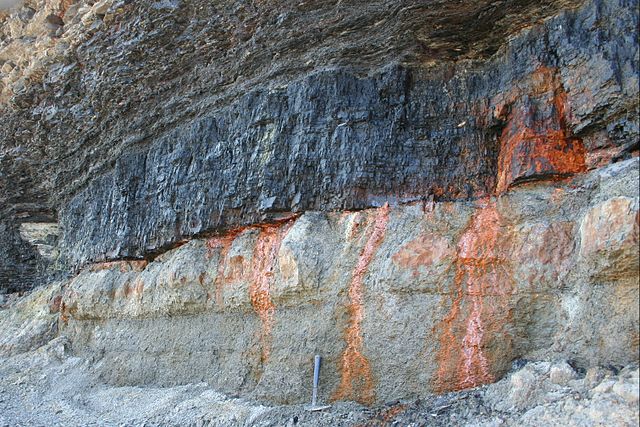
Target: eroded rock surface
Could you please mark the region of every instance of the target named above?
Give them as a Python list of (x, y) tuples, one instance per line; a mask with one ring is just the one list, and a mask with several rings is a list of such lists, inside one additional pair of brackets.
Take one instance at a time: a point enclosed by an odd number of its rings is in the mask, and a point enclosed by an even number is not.
[[(527, 181), (563, 177), (637, 153), (638, 45), (633, 35), (638, 25), (637, 3), (613, 0), (502, 3), (482, 0), (453, 5), (448, 2), (422, 1), (402, 6), (385, 2), (301, 4), (266, 2), (249, 6), (231, 2), (215, 5), (195, 0), (176, 2), (33, 2), (3, 15), (3, 78), (2, 179), (2, 219), (9, 224), (41, 221), (43, 215), (62, 224), (62, 262), (73, 267), (91, 262), (127, 258), (145, 258), (199, 234), (267, 221), (285, 212), (367, 208), (420, 198), (444, 200), (484, 197)], [(12, 254), (7, 268), (20, 262)]]
[(341, 213), (309, 212), (277, 222), (238, 229), (211, 239), (195, 239), (152, 260), (93, 264), (67, 283), (62, 297), (61, 326), (77, 354), (95, 358), (102, 379), (116, 385), (158, 384), (167, 385), (206, 381), (219, 390), (282, 403), (302, 402), (310, 392), (308, 382), (310, 354), (323, 354), (325, 398), (373, 403), (468, 388), (498, 380), (510, 367), (512, 360), (522, 358), (564, 358), (584, 368), (608, 363), (627, 364), (638, 360), (638, 197), (632, 184), (638, 180), (638, 160), (633, 158), (564, 183), (545, 186), (523, 186), (504, 195), (470, 202), (441, 202)]
[[(519, 359), (509, 374), (499, 382), (469, 391), (430, 396), (415, 400), (396, 400), (392, 403), (367, 407), (351, 402), (336, 402), (328, 409), (318, 412), (309, 412), (306, 405), (272, 406), (222, 394), (203, 383), (169, 387), (109, 386), (97, 380), (91, 362), (71, 354), (69, 339), (62, 335), (34, 351), (17, 354), (11, 357), (0, 356), (0, 423), (15, 425), (82, 426), (92, 425), (111, 426), (182, 426), (186, 425), (231, 427), (242, 426), (351, 426), (355, 425), (374, 426), (395, 425), (534, 426), (547, 425), (580, 426), (602, 425), (637, 426), (638, 389), (638, 365), (623, 367), (593, 367), (585, 371), (575, 369), (565, 361), (528, 363)], [(4, 317), (7, 310), (0, 312), (0, 323), (6, 325)]]
[[(257, 425), (385, 423), (512, 425), (608, 423), (637, 426), (637, 369), (639, 345), (638, 6), (637, 0), (487, 1), (332, 2), (226, 1), (28, 0), (0, 14), (0, 380), (0, 422), (75, 425), (91, 423)], [(298, 407), (310, 397), (312, 358), (323, 355), (321, 399), (338, 407), (315, 418)], [(141, 415), (116, 412), (131, 399), (140, 401)]]

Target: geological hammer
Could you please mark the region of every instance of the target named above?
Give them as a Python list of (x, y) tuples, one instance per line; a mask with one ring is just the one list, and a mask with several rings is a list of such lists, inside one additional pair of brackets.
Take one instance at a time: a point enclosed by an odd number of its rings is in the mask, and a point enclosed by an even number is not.
[(319, 381), (319, 375), (321, 363), (321, 359), (320, 355), (315, 355), (314, 360), (313, 388), (312, 394), (312, 398), (311, 407), (308, 408), (309, 411), (318, 411), (330, 408), (330, 405), (318, 406), (317, 404), (317, 400)]

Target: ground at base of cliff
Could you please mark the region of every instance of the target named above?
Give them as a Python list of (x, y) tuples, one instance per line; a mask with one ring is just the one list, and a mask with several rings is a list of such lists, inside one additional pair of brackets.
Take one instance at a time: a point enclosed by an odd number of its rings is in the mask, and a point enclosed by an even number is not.
[(497, 383), (471, 390), (431, 397), (426, 399), (396, 402), (369, 408), (352, 403), (336, 403), (324, 411), (310, 412), (305, 405), (270, 406), (220, 394), (204, 383), (161, 388), (153, 387), (109, 387), (96, 378), (92, 362), (69, 354), (69, 343), (63, 335), (35, 350), (0, 359), (0, 426), (298, 426), (446, 426), (454, 425), (477, 426), (592, 426), (599, 425), (638, 426), (639, 371), (637, 366), (575, 369), (565, 362), (535, 362), (517, 361), (511, 373)]

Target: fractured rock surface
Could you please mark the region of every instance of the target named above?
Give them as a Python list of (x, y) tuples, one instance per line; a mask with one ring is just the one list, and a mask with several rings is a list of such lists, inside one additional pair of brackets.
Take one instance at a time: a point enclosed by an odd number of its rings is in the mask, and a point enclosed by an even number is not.
[[(563, 177), (637, 153), (638, 44), (634, 36), (638, 25), (637, 2), (596, 0), (584, 2), (520, 2), (512, 7), (482, 0), (455, 7), (447, 2), (423, 1), (402, 8), (382, 2), (308, 6), (277, 3), (246, 6), (230, 2), (219, 7), (195, 0), (180, 2), (32, 2), (4, 16), (3, 60), (8, 71), (4, 89), (8, 98), (2, 107), (2, 219), (17, 231), (15, 223), (57, 220), (61, 223), (61, 268), (120, 258), (145, 258), (195, 235), (268, 220), (285, 212), (369, 208), (392, 202), (433, 197), (438, 200), (483, 197), (527, 181)], [(52, 13), (63, 21), (60, 34), (52, 36), (40, 28)], [(21, 50), (42, 59), (32, 78), (25, 59), (17, 56)], [(21, 261), (10, 255), (6, 269)]]
[[(203, 383), (169, 387), (111, 386), (97, 381), (91, 362), (71, 354), (69, 340), (62, 335), (33, 351), (23, 352), (10, 357), (0, 356), (0, 423), (12, 425), (85, 426), (90, 425), (113, 426), (179, 426), (190, 425), (230, 427), (243, 426), (292, 426), (299, 425), (332, 426), (428, 425), (439, 426), (461, 425), (478, 426), (603, 425), (636, 426), (639, 389), (637, 364), (624, 367), (594, 367), (587, 370), (577, 370), (564, 361), (527, 363), (521, 360), (515, 361), (513, 370), (500, 382), (468, 391), (429, 396), (423, 399), (395, 401), (387, 404), (364, 407), (352, 402), (335, 402), (330, 409), (318, 412), (308, 412), (305, 405), (272, 406), (222, 394)], [(6, 315), (14, 309), (0, 311), (0, 325), (19, 324), (15, 319), (8, 323)], [(35, 314), (20, 303), (22, 313)], [(39, 315), (40, 322), (46, 324), (49, 320)], [(37, 332), (30, 337), (38, 340)]]
[[(361, 77), (350, 71), (334, 70), (318, 72), (282, 87), (256, 90), (215, 111), (119, 157), (112, 171), (92, 182), (59, 211), (64, 232), (63, 245), (73, 265), (91, 261), (142, 256), (204, 231), (251, 224), (282, 212), (365, 208), (393, 202), (432, 197), (438, 200), (480, 197), (503, 191), (519, 182), (568, 176), (588, 169), (587, 148), (582, 139), (608, 139), (607, 145), (626, 149), (637, 140), (637, 126), (632, 111), (637, 108), (637, 45), (630, 44), (621, 33), (636, 22), (623, 5), (607, 5), (625, 21), (597, 21), (597, 25), (611, 25), (609, 39), (598, 44), (577, 38), (576, 34), (599, 36), (590, 15), (598, 13), (599, 4), (592, 4), (579, 11), (559, 16), (506, 45), (504, 54), (484, 63), (424, 69), (413, 66), (393, 67)], [(609, 126), (627, 130), (592, 136), (596, 121), (610, 121)], [(627, 76), (618, 82), (613, 70), (627, 70)], [(601, 86), (596, 100), (588, 97), (594, 86)], [(619, 53), (614, 57), (604, 54), (611, 49)], [(582, 78), (586, 75), (598, 76), (599, 81)]]
[(75, 353), (96, 359), (102, 379), (116, 385), (155, 384), (169, 385), (204, 381), (223, 391), (283, 403), (300, 403), (309, 393), (309, 362), (312, 354), (323, 354), (325, 398), (372, 403), (469, 388), (499, 379), (516, 358), (564, 358), (582, 366), (632, 363), (638, 359), (638, 200), (633, 183), (638, 181), (638, 160), (633, 158), (564, 183), (547, 186), (523, 186), (498, 198), (413, 205), (345, 213), (310, 212), (275, 223), (238, 229), (218, 237), (191, 241), (150, 261), (128, 261), (93, 264), (70, 281), (62, 294), (61, 331), (72, 340)]
[[(626, 426), (637, 419), (639, 328), (638, 0), (466, 1), (414, 0), (400, 4), (390, 1), (226, 1), (28, 0), (0, 13), (0, 367), (0, 421), (71, 425), (95, 422), (144, 424), (293, 425), (303, 419), (319, 425), (404, 423), (549, 425), (575, 419), (577, 425), (610, 421)], [(316, 353), (323, 356), (321, 400), (339, 407), (316, 419), (295, 415), (310, 394), (311, 361)], [(144, 403), (144, 415), (119, 414), (116, 407), (132, 396)], [(177, 404), (174, 416), (158, 407), (156, 401)], [(44, 397), (42, 415), (34, 407)]]

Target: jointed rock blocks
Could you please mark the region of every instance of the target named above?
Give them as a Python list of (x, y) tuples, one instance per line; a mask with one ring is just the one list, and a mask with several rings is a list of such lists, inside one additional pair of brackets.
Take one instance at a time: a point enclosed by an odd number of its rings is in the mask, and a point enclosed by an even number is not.
[[(33, 300), (39, 309), (32, 336), (14, 334), (0, 342), (0, 353), (22, 352), (57, 334), (108, 383), (161, 385), (206, 381), (218, 390), (283, 403), (307, 400), (312, 355), (324, 355), (323, 399), (354, 400), (365, 404), (475, 387), (501, 378), (515, 359), (565, 359), (577, 367), (638, 362), (638, 82), (637, 1), (618, 0), (514, 2), (427, 0), (399, 6), (393, 2), (345, 0), (329, 10), (325, 3), (269, 2), (102, 2), (88, 8), (68, 2), (47, 5), (30, 16), (9, 18), (10, 32), (0, 28), (0, 58), (20, 43), (6, 36), (27, 35), (51, 12), (61, 20), (53, 35), (35, 34), (36, 45), (57, 51), (20, 82), (15, 80), (24, 64), (0, 64), (12, 74), (1, 79), (0, 176), (0, 288), (19, 290), (52, 280), (54, 269), (67, 277)], [(487, 26), (508, 29), (497, 38)]]
[(466, 198), (490, 193), (494, 179), (496, 138), (492, 130), (481, 129), (463, 108), (444, 117), (439, 109), (448, 97), (435, 83), (414, 84), (412, 74), (407, 70), (396, 68), (375, 77), (363, 79), (341, 72), (325, 72), (292, 84), (284, 90), (252, 93), (233, 106), (211, 117), (178, 129), (147, 147), (122, 156), (116, 163), (113, 171), (94, 181), (65, 207), (62, 214), (65, 244), (75, 261), (140, 257), (187, 237), (203, 232), (259, 222), (270, 213), (316, 210), (357, 209), (378, 205), (389, 198), (396, 202), (419, 199), (435, 194), (445, 198)]
[[(406, 200), (434, 197), (443, 200), (482, 197), (529, 180), (560, 178), (627, 157), (637, 148), (638, 68), (636, 30), (638, 25), (637, 2), (592, 0), (572, 11), (577, 1), (496, 6), (477, 1), (462, 6), (417, 4), (399, 11), (391, 7), (402, 19), (389, 19), (383, 2), (348, 9), (329, 20), (323, 10), (295, 10), (257, 14), (245, 28), (236, 21), (251, 12), (227, 15), (227, 9), (216, 12), (217, 31), (229, 24), (233, 38), (203, 29), (212, 23), (187, 11), (212, 7), (194, 0), (177, 7), (104, 3), (105, 15), (64, 3), (16, 18), (10, 36), (29, 35), (59, 53), (46, 55), (61, 61), (21, 92), (2, 111), (3, 169), (0, 220), (12, 229), (46, 211), (63, 226), (61, 267), (72, 267), (99, 260), (151, 257), (188, 237), (268, 220), (282, 212), (364, 208)], [(317, 13), (323, 18), (307, 23), (324, 37), (333, 37), (334, 26), (370, 33), (371, 45), (342, 37), (331, 53), (314, 37), (300, 33), (293, 17), (306, 22)], [(493, 16), (495, 28), (508, 28), (512, 35), (528, 19), (549, 18), (503, 43), (475, 20), (474, 15)], [(266, 63), (255, 40), (268, 38), (270, 31), (306, 40), (308, 46), (275, 40), (273, 60)], [(63, 16), (65, 30), (57, 42), (37, 33), (37, 21), (49, 14)], [(290, 55), (312, 55), (319, 48), (328, 64), (309, 68), (288, 63)], [(428, 44), (406, 38), (408, 33), (420, 38), (433, 19), (438, 22)], [(371, 52), (378, 45), (392, 46), (392, 39), (399, 44), (397, 57), (391, 49), (375, 57)], [(20, 276), (14, 256), (0, 261), (8, 273)], [(164, 48), (176, 43), (183, 56), (171, 58)], [(93, 16), (91, 31), (80, 22), (82, 14)], [(230, 63), (220, 43), (238, 54)], [(394, 39), (395, 25), (411, 28)], [(151, 32), (151, 20), (168, 23)], [(205, 42), (191, 30), (209, 34)], [(260, 75), (270, 63), (274, 74)], [(34, 262), (28, 274), (39, 277)], [(369, 11), (373, 16), (348, 18)], [(461, 28), (459, 22), (473, 22), (473, 26)], [(370, 23), (380, 32), (361, 28)], [(180, 27), (185, 39), (174, 38)]]
[[(616, 259), (630, 268), (638, 265), (638, 198), (630, 183), (639, 178), (637, 158), (585, 174), (567, 183), (518, 187), (505, 195), (472, 201), (422, 203), (345, 213), (310, 212), (275, 223), (249, 226), (212, 239), (193, 240), (146, 263), (127, 261), (92, 265), (71, 281), (62, 295), (63, 334), (71, 338), (78, 355), (99, 355), (100, 375), (114, 384), (170, 384), (206, 381), (218, 389), (281, 403), (304, 402), (309, 394), (312, 355), (323, 354), (323, 399), (354, 400), (365, 404), (474, 387), (497, 379), (510, 369), (513, 359), (565, 359), (583, 367), (609, 363), (624, 364), (637, 360), (639, 323), (637, 273), (608, 261)], [(594, 251), (605, 264), (591, 261)]]
[[(528, 181), (566, 178), (595, 166), (595, 157), (627, 158), (637, 136), (637, 105), (629, 101), (637, 96), (637, 44), (631, 44), (623, 31), (637, 25), (637, 17), (620, 2), (593, 2), (578, 11), (566, 12), (510, 42), (501, 54), (483, 63), (444, 64), (426, 69), (411, 66), (392, 66), (364, 75), (338, 69), (318, 72), (292, 82), (285, 87), (257, 89), (146, 144), (126, 148), (115, 161), (112, 170), (90, 181), (85, 189), (74, 195), (60, 210), (64, 251), (71, 266), (102, 260), (147, 257), (199, 234), (265, 221), (292, 212), (365, 208), (431, 198), (438, 200), (470, 199), (502, 193), (512, 186)], [(609, 119), (609, 127), (596, 124)], [(603, 16), (605, 9), (617, 16)], [(604, 25), (608, 37), (600, 34)]]

